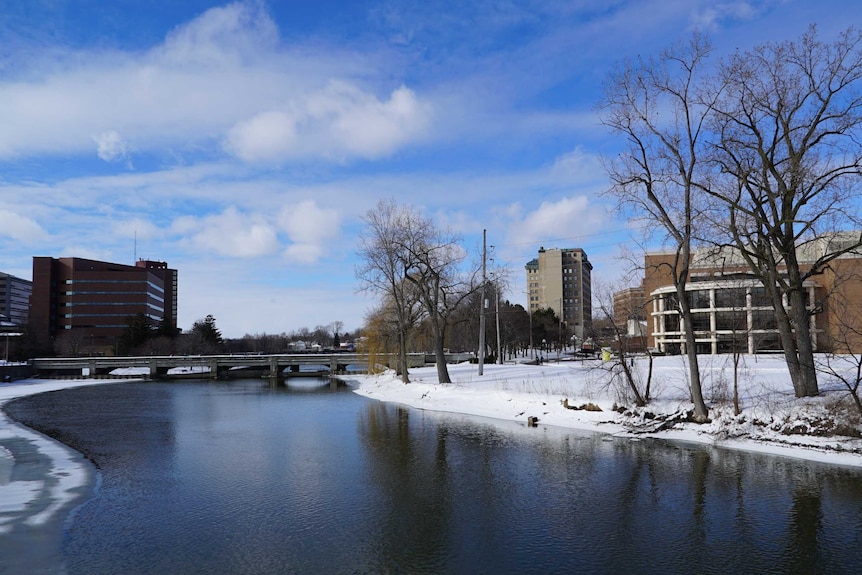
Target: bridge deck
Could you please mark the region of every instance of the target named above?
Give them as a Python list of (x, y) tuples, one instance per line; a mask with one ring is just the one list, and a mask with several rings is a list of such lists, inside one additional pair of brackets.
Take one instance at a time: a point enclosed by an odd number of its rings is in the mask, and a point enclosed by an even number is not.
[[(208, 372), (202, 372), (201, 377), (225, 377), (229, 371), (239, 371), (235, 368), (266, 371), (270, 376), (283, 377), (285, 369), (295, 375), (304, 366), (321, 366), (333, 374), (343, 373), (349, 365), (368, 365), (369, 354), (349, 353), (315, 353), (311, 354), (280, 354), (262, 355), (254, 354), (191, 356), (88, 357), (84, 358), (37, 358), (30, 361), (36, 372), (88, 372), (90, 376), (103, 375), (120, 368), (148, 367), (150, 377), (166, 376), (169, 370), (175, 368), (208, 368)], [(423, 353), (408, 354), (408, 368), (423, 367), (430, 357)], [(393, 366), (397, 358), (391, 354), (376, 354), (372, 359), (376, 365)], [(458, 362), (470, 360), (471, 354), (447, 354), (447, 362)]]

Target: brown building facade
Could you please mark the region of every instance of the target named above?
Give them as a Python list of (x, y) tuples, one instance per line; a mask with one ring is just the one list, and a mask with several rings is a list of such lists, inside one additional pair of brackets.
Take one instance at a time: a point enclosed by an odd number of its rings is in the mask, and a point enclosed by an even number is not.
[[(735, 350), (743, 353), (776, 352), (782, 349), (771, 299), (760, 281), (753, 277), (739, 258), (725, 252), (719, 256), (701, 250), (693, 256), (686, 292), (691, 311), (698, 353), (728, 353)], [(823, 273), (812, 276), (804, 283), (813, 345), (819, 352), (862, 353), (862, 255), (847, 254), (833, 261)], [(645, 256), (645, 273), (642, 287), (646, 299), (647, 329), (650, 347), (666, 353), (681, 353), (685, 351), (683, 326), (679, 311), (678, 298), (670, 270), (673, 254), (651, 253)], [(800, 252), (801, 270), (806, 271), (805, 261), (812, 261), (826, 248), (815, 240)]]
[(33, 288), (30, 300), (30, 328), (39, 339), (73, 343), (76, 349), (108, 354), (115, 350), (118, 338), (125, 332), (129, 316), (144, 314), (154, 321), (176, 327), (177, 317), (177, 271), (169, 268), (165, 262), (142, 260), (132, 266), (78, 258), (33, 257)]

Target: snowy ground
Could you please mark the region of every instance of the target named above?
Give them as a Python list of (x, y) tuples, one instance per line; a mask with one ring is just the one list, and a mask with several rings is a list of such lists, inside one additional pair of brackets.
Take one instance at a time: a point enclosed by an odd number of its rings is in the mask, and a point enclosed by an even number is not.
[[(646, 408), (634, 409), (619, 378), (614, 378), (609, 364), (597, 360), (550, 362), (539, 365), (513, 364), (484, 366), (484, 376), (478, 376), (478, 365), (464, 364), (448, 366), (452, 384), (440, 384), (434, 366), (410, 370), (411, 383), (406, 385), (391, 371), (375, 376), (351, 376), (359, 394), (380, 400), (395, 402), (422, 409), (462, 413), (525, 422), (531, 417), (538, 417), (538, 424), (592, 430), (622, 436), (663, 438), (704, 443), (837, 464), (862, 467), (862, 443), (859, 420), (847, 401), (847, 389), (821, 376), (822, 397), (795, 399), (786, 366), (781, 356), (745, 356), (738, 371), (741, 414), (734, 417), (732, 404), (733, 370), (730, 356), (701, 356), (704, 395), (710, 409), (711, 423), (696, 424), (686, 420), (691, 407), (683, 356), (654, 358), (651, 401)], [(647, 359), (638, 359), (635, 368), (644, 376)]]

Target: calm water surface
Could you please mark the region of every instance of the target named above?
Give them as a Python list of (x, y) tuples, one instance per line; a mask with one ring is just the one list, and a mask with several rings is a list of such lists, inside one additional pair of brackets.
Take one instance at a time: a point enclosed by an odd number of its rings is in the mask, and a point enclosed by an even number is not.
[(98, 467), (98, 486), (67, 521), (62, 554), (69, 574), (493, 573), (862, 573), (862, 472), (760, 455), (651, 441), (614, 440), (604, 436), (418, 411), (368, 400), (322, 380), (291, 380), (291, 385), (271, 388), (264, 379), (231, 382), (129, 383), (66, 390), (18, 400), (6, 406), (10, 415), (61, 440), (85, 454)]

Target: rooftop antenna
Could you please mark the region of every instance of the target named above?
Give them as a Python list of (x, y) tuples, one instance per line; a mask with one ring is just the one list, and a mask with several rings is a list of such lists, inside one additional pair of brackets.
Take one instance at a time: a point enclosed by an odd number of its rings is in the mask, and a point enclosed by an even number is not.
[(137, 263), (137, 230), (135, 226), (134, 231), (134, 259), (133, 263)]

